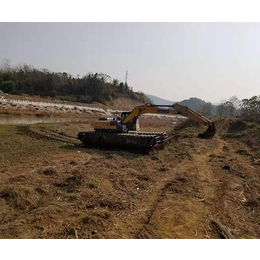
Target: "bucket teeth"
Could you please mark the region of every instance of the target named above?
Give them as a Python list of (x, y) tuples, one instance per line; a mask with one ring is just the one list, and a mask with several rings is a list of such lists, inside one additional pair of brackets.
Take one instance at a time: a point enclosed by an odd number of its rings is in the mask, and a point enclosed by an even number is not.
[(163, 133), (145, 133), (139, 132), (141, 133), (136, 132), (124, 133), (110, 133), (90, 131), (84, 132), (79, 132), (78, 137), (86, 147), (91, 147), (95, 148), (123, 150), (140, 153), (146, 153), (153, 149), (157, 149), (155, 148), (164, 144), (162, 143), (167, 139), (167, 135)]

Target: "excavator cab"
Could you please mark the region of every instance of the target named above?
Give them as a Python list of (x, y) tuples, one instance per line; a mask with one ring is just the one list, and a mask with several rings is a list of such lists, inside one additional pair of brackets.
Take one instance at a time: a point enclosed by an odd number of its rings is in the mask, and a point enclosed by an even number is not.
[[(130, 115), (132, 111), (125, 111), (121, 113), (121, 117), (122, 121), (120, 122), (122, 122)], [(130, 126), (128, 130), (131, 131), (136, 131), (137, 126), (136, 128), (136, 121), (131, 127)]]
[(121, 120), (124, 121), (125, 119), (126, 118), (130, 115), (131, 111), (125, 111), (121, 113)]

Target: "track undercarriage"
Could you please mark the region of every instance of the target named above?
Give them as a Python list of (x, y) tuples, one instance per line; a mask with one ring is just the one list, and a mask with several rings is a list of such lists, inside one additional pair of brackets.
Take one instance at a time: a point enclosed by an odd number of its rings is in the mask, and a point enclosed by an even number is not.
[(166, 133), (160, 133), (156, 132), (156, 133), (139, 132), (117, 133), (112, 133), (92, 131), (88, 131), (84, 132), (80, 132), (78, 135), (78, 139), (80, 139), (86, 147), (99, 148), (104, 149), (108, 149), (125, 150), (137, 153), (146, 153), (153, 149), (156, 149), (162, 146), (167, 137)]

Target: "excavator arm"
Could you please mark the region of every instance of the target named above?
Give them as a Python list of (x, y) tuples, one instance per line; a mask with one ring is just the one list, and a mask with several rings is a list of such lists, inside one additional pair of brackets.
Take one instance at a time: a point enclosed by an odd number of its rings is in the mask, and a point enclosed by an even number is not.
[(213, 121), (207, 118), (195, 111), (185, 106), (180, 105), (177, 103), (175, 104), (173, 104), (174, 109), (180, 113), (178, 114), (180, 114), (187, 117), (192, 120), (197, 122), (201, 124), (205, 124), (208, 125), (208, 129), (205, 132), (198, 135), (199, 138), (212, 138), (215, 134), (215, 125)]
[[(148, 113), (154, 114), (175, 115), (179, 114), (188, 118), (198, 123), (208, 125), (208, 129), (203, 133), (198, 135), (198, 137), (203, 138), (211, 138), (214, 136), (215, 132), (215, 127), (214, 122), (195, 111), (185, 106), (183, 106), (177, 103), (176, 103), (172, 105), (156, 105), (148, 104), (141, 106), (135, 107), (130, 113), (123, 121), (122, 123), (126, 125), (128, 129), (132, 129), (131, 128), (136, 122), (136, 121), (140, 115)], [(169, 109), (164, 109), (163, 107), (167, 107)]]

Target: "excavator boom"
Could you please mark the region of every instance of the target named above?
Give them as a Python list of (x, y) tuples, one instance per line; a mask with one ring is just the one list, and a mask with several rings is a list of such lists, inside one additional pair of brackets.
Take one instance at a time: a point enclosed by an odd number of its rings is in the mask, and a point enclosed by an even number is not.
[[(203, 138), (211, 138), (214, 136), (215, 132), (215, 127), (214, 122), (195, 111), (185, 106), (183, 106), (177, 103), (176, 103), (172, 105), (156, 105), (148, 104), (141, 106), (135, 107), (123, 121), (123, 124), (127, 126), (128, 129), (131, 129), (132, 125), (134, 125), (139, 116), (146, 113), (154, 114), (175, 115), (179, 114), (188, 118), (198, 123), (208, 125), (208, 129), (203, 133), (198, 135), (198, 137)], [(164, 109), (164, 107), (166, 107), (169, 109)]]

